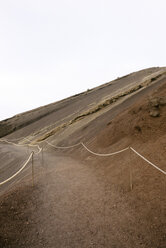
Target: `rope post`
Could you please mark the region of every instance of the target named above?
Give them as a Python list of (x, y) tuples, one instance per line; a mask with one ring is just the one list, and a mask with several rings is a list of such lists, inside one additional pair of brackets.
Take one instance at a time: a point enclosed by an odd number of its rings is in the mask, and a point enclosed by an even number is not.
[(30, 152), (29, 145), (27, 146), (28, 150), (28, 155)]
[(41, 154), (42, 158), (42, 168), (43, 166), (44, 162), (44, 158), (43, 154), (44, 156), (43, 151), (43, 143), (42, 146)]
[(34, 159), (33, 158), (34, 152), (32, 152), (32, 185), (34, 188)]
[(133, 177), (132, 173), (133, 175), (132, 170), (131, 157), (131, 150), (129, 147), (129, 151), (130, 155), (129, 153), (130, 159), (129, 166), (130, 180), (130, 189), (132, 192), (133, 186)]

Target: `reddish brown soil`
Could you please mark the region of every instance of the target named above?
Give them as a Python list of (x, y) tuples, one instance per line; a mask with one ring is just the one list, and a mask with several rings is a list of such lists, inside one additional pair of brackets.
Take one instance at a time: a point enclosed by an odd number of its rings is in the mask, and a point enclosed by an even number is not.
[[(31, 187), (31, 182), (25, 186), (22, 185), (3, 197), (1, 200), (1, 216), (0, 223), (1, 247), (69, 247), (158, 247), (165, 247), (166, 241), (165, 187), (165, 178), (154, 170), (141, 161), (137, 162), (138, 158), (131, 156), (130, 165), (135, 165), (133, 169), (133, 190), (131, 191), (129, 185), (129, 168), (127, 162), (129, 153), (117, 157), (116, 164), (114, 159), (103, 160), (95, 162), (93, 158), (85, 160), (83, 164), (78, 161), (65, 157), (58, 157), (55, 151), (45, 155), (45, 169), (44, 178), (42, 176), (35, 181), (35, 187)], [(37, 167), (35, 172), (37, 175)]]

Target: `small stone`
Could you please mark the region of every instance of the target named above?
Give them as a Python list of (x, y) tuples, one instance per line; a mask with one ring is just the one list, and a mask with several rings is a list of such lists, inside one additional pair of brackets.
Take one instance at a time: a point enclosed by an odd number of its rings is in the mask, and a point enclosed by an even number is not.
[(160, 114), (159, 110), (153, 110), (150, 112), (150, 116), (153, 117), (159, 117), (160, 115)]
[(153, 107), (159, 107), (159, 99), (157, 98), (152, 99), (150, 101), (150, 105)]
[(166, 106), (166, 96), (162, 97), (159, 99), (159, 104), (164, 106), (165, 104)]

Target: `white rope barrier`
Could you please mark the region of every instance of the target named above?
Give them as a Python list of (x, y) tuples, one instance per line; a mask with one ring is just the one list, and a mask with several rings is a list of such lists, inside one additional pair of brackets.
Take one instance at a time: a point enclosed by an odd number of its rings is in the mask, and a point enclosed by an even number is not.
[(58, 149), (67, 149), (75, 147), (80, 145), (82, 143), (78, 143), (74, 145), (70, 146), (66, 146), (60, 147), (52, 144), (47, 141), (45, 141), (48, 145)]
[(70, 146), (66, 146), (62, 147), (56, 146), (52, 144), (47, 141), (45, 141), (48, 145), (58, 149), (66, 149), (75, 147), (81, 145), (88, 151), (93, 154), (99, 156), (109, 156), (117, 154), (125, 151), (129, 149), (129, 147), (126, 148), (122, 150), (107, 154), (102, 154), (96, 153), (92, 151), (85, 146), (83, 142), (81, 142), (77, 144)]
[(165, 171), (161, 169), (157, 166), (151, 162), (139, 153), (134, 149), (135, 148), (130, 147), (131, 150), (144, 160), (158, 170), (165, 175), (166, 175), (166, 172)]
[(13, 141), (21, 140), (22, 139), (23, 140), (27, 138), (23, 137), (19, 137), (21, 138), (10, 139), (11, 143)]
[(131, 147), (127, 147), (123, 149), (112, 153), (104, 154), (94, 152), (89, 149), (83, 142), (73, 145), (74, 146), (62, 147), (56, 146), (52, 144), (47, 141), (46, 142), (47, 144), (55, 148), (60, 149), (66, 149), (70, 148), (75, 147), (81, 144), (86, 150), (92, 154), (97, 156), (101, 156), (103, 157), (115, 155), (123, 152), (129, 149), (130, 149), (136, 154), (148, 163), (158, 170), (165, 175), (166, 175), (166, 172), (165, 171), (161, 169), (157, 166), (144, 157), (133, 148)]
[[(23, 146), (27, 146), (27, 145), (32, 147), (36, 147), (38, 148), (38, 152), (36, 152), (32, 151), (28, 159), (18, 171), (13, 175), (11, 177), (0, 183), (0, 186), (6, 183), (18, 175), (26, 166), (30, 160), (32, 158), (33, 154), (38, 155), (42, 150), (39, 145), (25, 144), (23, 145), (14, 143), (5, 139), (0, 139), (0, 141), (5, 142), (9, 144), (11, 144), (15, 146), (20, 146), (18, 147)], [(30, 142), (31, 141), (26, 138), (23, 138), (26, 140)]]
[(129, 147), (126, 148), (112, 153), (106, 154), (104, 154), (96, 153), (92, 151), (83, 144), (85, 143), (81, 143), (84, 148), (89, 152), (97, 156), (110, 156), (118, 154), (125, 151), (129, 149)]
[(103, 157), (115, 155), (123, 152), (129, 149), (130, 149), (136, 154), (148, 163), (158, 170), (165, 175), (166, 175), (166, 172), (165, 171), (161, 169), (157, 166), (144, 157), (133, 148), (131, 147), (127, 147), (123, 149), (112, 153), (106, 154), (96, 153), (92, 151), (86, 146), (85, 145), (83, 142), (73, 145), (74, 146), (62, 147), (56, 146), (52, 144), (47, 141), (46, 142), (47, 144), (53, 147), (59, 149), (57, 148), (62, 149), (66, 149), (70, 148), (75, 147), (81, 144), (86, 150), (92, 154), (97, 156), (101, 156)]
[[(35, 155), (36, 153), (36, 155), (40, 153), (42, 151), (42, 147), (41, 149), (39, 145), (34, 145), (29, 143), (29, 144), (26, 145), (33, 147), (37, 147), (38, 148), (38, 152), (34, 152)], [(32, 142), (27, 138), (25, 138), (23, 139), (29, 142)]]
[(20, 146), (18, 147), (23, 146), (28, 146), (26, 144), (24, 145), (14, 143), (5, 139), (0, 139), (1, 142), (5, 142), (9, 144), (15, 145), (16, 146)]
[(19, 170), (13, 175), (7, 179), (2, 182), (0, 182), (0, 185), (2, 185), (6, 183), (18, 175), (26, 166), (29, 162), (32, 157), (34, 152), (31, 152), (31, 153), (28, 159), (27, 160)]
[[(98, 153), (92, 151), (82, 142), (76, 144), (71, 146), (67, 146), (61, 147), (54, 145), (53, 144), (48, 142), (49, 141), (45, 141), (48, 145), (53, 147), (57, 149), (67, 149), (75, 147), (81, 145), (89, 152), (94, 155), (103, 157), (115, 155), (123, 152), (129, 149), (130, 149), (136, 154), (156, 169), (165, 175), (166, 175), (166, 172), (151, 162), (139, 153), (133, 148), (131, 147), (127, 147), (121, 150), (114, 152), (106, 154)], [(0, 185), (2, 185), (6, 183), (12, 179), (20, 173), (26, 166), (30, 160), (32, 158), (33, 154), (39, 154), (42, 150), (39, 145), (26, 144), (26, 146), (37, 147), (38, 148), (38, 152), (31, 152), (31, 153), (28, 159), (18, 171), (13, 175), (11, 177), (0, 183)], [(16, 144), (12, 142), (5, 139), (0, 139), (0, 141), (4, 142), (17, 146), (25, 146), (25, 145)], [(23, 138), (29, 142), (31, 142), (29, 139), (25, 138)]]
[(39, 145), (36, 145), (28, 144), (28, 146), (35, 147), (39, 148), (38, 149), (38, 152), (34, 152), (35, 155), (37, 155), (42, 151), (42, 147), (41, 149)]
[[(12, 145), (20, 147), (25, 146), (37, 147), (38, 148), (38, 152), (34, 152), (35, 155), (37, 155), (42, 151), (42, 147), (41, 149), (39, 145), (25, 144), (17, 144), (12, 142), (5, 139), (0, 139), (0, 141), (5, 142), (9, 144), (13, 144)], [(26, 140), (30, 142), (30, 140), (26, 138), (23, 139)]]

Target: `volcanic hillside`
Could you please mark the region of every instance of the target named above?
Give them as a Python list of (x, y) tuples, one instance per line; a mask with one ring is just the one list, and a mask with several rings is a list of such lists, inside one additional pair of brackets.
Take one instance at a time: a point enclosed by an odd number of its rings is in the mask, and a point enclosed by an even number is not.
[[(40, 154), (34, 154), (32, 171), (31, 159), (24, 170), (10, 180), (0, 186), (0, 247), (59, 247), (133, 247), (162, 248), (166, 247), (166, 169), (165, 160), (166, 138), (166, 68), (157, 67), (136, 72), (58, 102), (29, 111), (0, 122), (0, 153), (1, 157), (0, 170), (0, 184), (17, 173), (32, 151)], [(119, 151), (121, 152), (113, 155), (110, 154)], [(145, 160), (140, 155), (144, 156)]]

